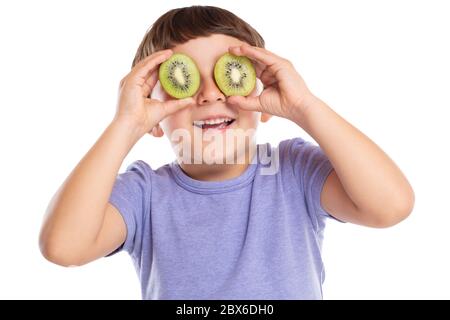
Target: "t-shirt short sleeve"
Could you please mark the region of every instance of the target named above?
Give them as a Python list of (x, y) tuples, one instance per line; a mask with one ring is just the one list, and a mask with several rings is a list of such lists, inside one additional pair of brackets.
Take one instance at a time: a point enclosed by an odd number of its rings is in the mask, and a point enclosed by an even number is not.
[(139, 160), (134, 162), (128, 166), (125, 172), (118, 175), (116, 179), (108, 202), (113, 205), (119, 212), (123, 218), (127, 229), (127, 235), (124, 243), (110, 255), (114, 254), (122, 250), (127, 251), (130, 255), (135, 256), (140, 252), (142, 247), (143, 229), (147, 219), (150, 219), (151, 180), (151, 169), (149, 165), (143, 161)]
[(293, 139), (282, 141), (284, 151), (289, 159), (292, 166), (292, 171), (295, 179), (299, 184), (300, 189), (303, 193), (309, 215), (316, 230), (323, 229), (325, 222), (325, 218), (332, 217), (323, 208), (321, 204), (321, 193), (326, 179), (333, 169), (332, 165), (328, 158), (319, 146), (315, 145), (300, 138)]

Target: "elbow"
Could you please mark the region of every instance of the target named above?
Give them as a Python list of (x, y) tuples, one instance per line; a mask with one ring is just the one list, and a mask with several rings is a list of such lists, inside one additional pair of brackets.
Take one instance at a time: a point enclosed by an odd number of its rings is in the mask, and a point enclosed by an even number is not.
[(45, 236), (41, 233), (39, 240), (39, 245), (40, 251), (44, 258), (50, 262), (63, 267), (69, 267), (80, 266), (84, 264), (82, 260), (71, 254), (70, 255), (70, 250), (61, 245), (62, 242), (51, 239)]
[(38, 243), (40, 251), (43, 257), (50, 262), (60, 266), (67, 267), (81, 266), (87, 263), (86, 259), (84, 259), (85, 253), (80, 246), (80, 241), (77, 241), (70, 237), (60, 230), (51, 217), (57, 215), (53, 212), (47, 211), (46, 215), (42, 224), (39, 236)]
[(46, 260), (60, 266), (67, 267), (71, 266), (73, 264), (71, 264), (62, 256), (58, 253), (52, 248), (48, 246), (42, 245), (40, 245), (40, 249), (41, 253)]
[(404, 193), (406, 194), (396, 196), (395, 200), (390, 205), (386, 205), (382, 213), (379, 213), (374, 220), (373, 227), (380, 228), (386, 228), (391, 227), (401, 222), (410, 216), (413, 210), (415, 201), (415, 197), (414, 193), (412, 189)]

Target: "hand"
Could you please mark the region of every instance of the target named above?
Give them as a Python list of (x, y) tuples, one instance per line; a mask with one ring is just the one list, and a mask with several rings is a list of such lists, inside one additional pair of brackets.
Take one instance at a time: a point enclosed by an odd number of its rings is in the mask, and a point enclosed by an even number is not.
[(245, 44), (245, 45), (234, 47), (230, 47), (229, 53), (239, 56), (246, 56), (256, 62), (256, 68), (257, 74), (265, 88), (259, 96), (250, 96), (246, 97), (238, 96), (233, 96), (228, 98), (228, 102), (241, 108), (247, 110), (263, 112), (293, 120), (294, 119), (305, 112), (309, 101), (313, 96), (307, 87), (304, 81), (295, 69), (291, 62), (276, 55), (263, 48), (255, 47)]
[(189, 98), (178, 100), (171, 100), (164, 102), (148, 98), (158, 80), (158, 68), (160, 64), (169, 58), (172, 54), (172, 50), (162, 50), (147, 57), (134, 66), (128, 75), (123, 78), (120, 83), (118, 104), (116, 113), (115, 120), (120, 122), (124, 121), (136, 128), (139, 135), (141, 136), (150, 131), (162, 120), (169, 115), (176, 112), (181, 109), (186, 107), (194, 102), (193, 98)]

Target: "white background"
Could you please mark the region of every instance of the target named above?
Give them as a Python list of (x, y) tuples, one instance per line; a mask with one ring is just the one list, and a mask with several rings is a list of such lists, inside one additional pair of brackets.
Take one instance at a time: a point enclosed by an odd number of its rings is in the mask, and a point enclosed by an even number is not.
[[(231, 10), (254, 26), (265, 38), (268, 49), (293, 61), (312, 91), (381, 146), (405, 172), (416, 192), (416, 205), (411, 217), (394, 228), (380, 230), (330, 222), (326, 231), (323, 253), (327, 273), (324, 289), (324, 299), (450, 298), (450, 260), (448, 247), (450, 243), (449, 172), (450, 45), (450, 7), (446, 1), (228, 1), (206, 2)], [(112, 119), (116, 105), (118, 82), (128, 71), (138, 45), (147, 29), (156, 18), (171, 8), (194, 4), (186, 1), (4, 1), (0, 2), (0, 135), (1, 143), (0, 298), (111, 298), (140, 299), (139, 283), (130, 259), (125, 253), (78, 268), (67, 269), (50, 264), (40, 256), (37, 239), (41, 220), (51, 196)], [(133, 160), (142, 159), (156, 167), (173, 160), (173, 154), (166, 139), (158, 139), (147, 136), (138, 143), (124, 162), (122, 170)], [(275, 144), (281, 140), (297, 136), (309, 138), (300, 128), (284, 119), (273, 119), (260, 127), (259, 142), (268, 141)]]

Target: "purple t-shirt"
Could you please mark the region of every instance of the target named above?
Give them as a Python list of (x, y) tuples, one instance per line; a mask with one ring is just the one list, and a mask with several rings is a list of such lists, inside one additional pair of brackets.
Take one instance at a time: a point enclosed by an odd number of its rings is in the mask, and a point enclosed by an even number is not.
[(124, 244), (116, 251), (125, 250), (131, 255), (140, 280), (143, 299), (321, 299), (324, 269), (321, 257), (321, 246), (326, 218), (331, 216), (321, 207), (320, 196), (323, 185), (332, 168), (331, 163), (320, 148), (299, 138), (281, 141), (276, 149), (267, 144), (258, 146), (259, 151), (263, 145), (271, 152), (279, 152), (279, 168), (277, 174), (261, 174), (261, 169), (270, 165), (260, 161), (250, 165), (239, 177), (217, 182), (195, 180), (186, 175), (175, 161), (154, 171), (145, 161), (137, 161), (131, 164), (124, 173), (118, 174), (109, 202), (116, 207), (123, 217), (127, 228), (127, 236)]

